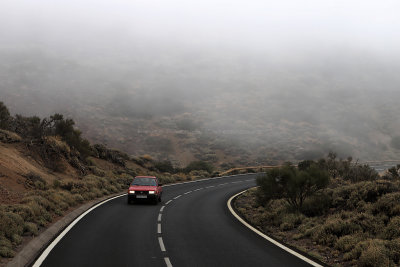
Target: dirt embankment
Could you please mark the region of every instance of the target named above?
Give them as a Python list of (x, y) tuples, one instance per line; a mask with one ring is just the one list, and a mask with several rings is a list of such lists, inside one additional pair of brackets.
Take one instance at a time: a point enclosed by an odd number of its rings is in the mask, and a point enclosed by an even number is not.
[(163, 179), (173, 179), (149, 170), (151, 162), (139, 159), (122, 159), (120, 152), (101, 147), (97, 147), (98, 154), (88, 158), (84, 161), (78, 160), (76, 156), (72, 155), (67, 144), (54, 137), (50, 137), (42, 143), (34, 144), (24, 141), (13, 133), (1, 130), (0, 137), (0, 266), (4, 265), (33, 238), (42, 232), (58, 220), (73, 210), (90, 201), (126, 190), (127, 183), (136, 175), (156, 175)]

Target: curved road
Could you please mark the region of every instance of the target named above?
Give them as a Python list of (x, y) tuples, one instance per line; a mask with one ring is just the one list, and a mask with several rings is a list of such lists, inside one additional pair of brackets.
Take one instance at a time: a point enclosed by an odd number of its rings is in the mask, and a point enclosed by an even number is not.
[(307, 266), (308, 264), (265, 240), (245, 227), (231, 215), (226, 205), (229, 198), (236, 193), (255, 185), (255, 174), (241, 176), (234, 176), (216, 179), (212, 179), (169, 186), (164, 186), (163, 199), (160, 205), (144, 204), (127, 205), (126, 196), (120, 197), (110, 201), (95, 209), (79, 221), (61, 240), (54, 248), (43, 262), (41, 266), (156, 266), (173, 266), (177, 267), (200, 266)]

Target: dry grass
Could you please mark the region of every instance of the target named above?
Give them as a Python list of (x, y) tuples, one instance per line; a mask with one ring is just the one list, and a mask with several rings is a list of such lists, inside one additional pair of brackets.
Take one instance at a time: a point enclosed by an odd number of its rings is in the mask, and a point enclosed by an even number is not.
[(3, 129), (0, 129), (0, 141), (7, 143), (14, 143), (22, 141), (22, 138), (17, 134), (13, 132), (8, 131)]
[(45, 139), (46, 143), (51, 146), (56, 148), (60, 151), (64, 153), (65, 155), (69, 155), (71, 151), (70, 147), (69, 146), (66, 142), (62, 141), (62, 138), (59, 136), (46, 136)]

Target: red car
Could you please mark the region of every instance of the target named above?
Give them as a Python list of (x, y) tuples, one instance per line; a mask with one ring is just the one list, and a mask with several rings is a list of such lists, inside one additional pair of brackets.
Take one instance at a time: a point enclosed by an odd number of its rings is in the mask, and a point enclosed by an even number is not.
[(151, 201), (155, 204), (161, 202), (162, 190), (162, 184), (160, 184), (157, 178), (153, 176), (136, 176), (132, 182), (128, 190), (128, 205), (133, 201), (138, 200), (146, 200)]

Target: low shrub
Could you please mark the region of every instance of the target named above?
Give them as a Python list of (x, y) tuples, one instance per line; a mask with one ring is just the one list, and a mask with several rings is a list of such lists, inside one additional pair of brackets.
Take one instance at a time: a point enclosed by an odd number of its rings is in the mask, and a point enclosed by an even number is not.
[(375, 239), (370, 241), (366, 241), (366, 246), (362, 251), (360, 256), (358, 260), (358, 266), (363, 267), (369, 267), (390, 266), (391, 264), (390, 257), (390, 253), (387, 248), (386, 245), (388, 243), (382, 240)]
[(320, 216), (326, 213), (329, 209), (331, 205), (332, 201), (332, 197), (326, 194), (317, 194), (315, 195), (310, 197), (306, 199), (305, 200), (301, 209), (301, 212), (305, 215), (310, 217), (319, 216)]
[(6, 211), (1, 211), (0, 214), (0, 237), (4, 237), (10, 240), (15, 239), (16, 236), (18, 236), (22, 235), (24, 222), (23, 218), (19, 215), (12, 212)]
[(14, 213), (20, 216), (25, 221), (34, 221), (35, 217), (35, 213), (34, 212), (30, 206), (26, 204), (17, 204), (15, 205), (9, 206), (8, 209), (9, 211)]
[(305, 217), (303, 214), (299, 213), (291, 213), (283, 215), (282, 219), (282, 223), (280, 225), (280, 229), (284, 231), (292, 230), (293, 229), (302, 223), (302, 222)]
[(388, 248), (391, 242), (378, 239), (369, 239), (364, 241), (359, 242), (352, 250), (344, 255), (345, 260), (351, 260), (356, 261), (358, 266), (366, 267), (385, 266), (389, 266), (394, 264), (393, 260), (391, 260), (391, 254)]
[(392, 217), (388, 224), (384, 231), (384, 235), (385, 239), (392, 240), (390, 239), (399, 238), (400, 236), (400, 216)]
[(211, 174), (213, 171), (214, 167), (210, 163), (203, 161), (194, 161), (190, 163), (184, 168), (185, 173), (189, 173), (192, 171), (203, 171), (201, 170), (208, 172), (208, 174)]
[(27, 179), (25, 181), (25, 186), (28, 188), (42, 190), (46, 190), (49, 188), (47, 182), (39, 175), (35, 173), (31, 172), (23, 176)]
[(381, 213), (382, 213), (388, 216), (389, 218), (395, 216), (400, 216), (400, 192), (395, 192), (393, 193), (389, 193), (384, 195), (373, 205), (372, 210), (374, 215)]
[(346, 235), (350, 235), (361, 231), (362, 230), (360, 226), (356, 224), (349, 221), (350, 220), (340, 218), (338, 215), (334, 215), (327, 218), (324, 224), (318, 227), (316, 227), (315, 231), (312, 236), (312, 239), (319, 244), (331, 246), (334, 246), (337, 240), (341, 237)]
[(9, 240), (5, 238), (0, 236), (0, 257), (9, 258), (14, 257), (15, 253), (13, 250), (13, 246), (10, 240)]
[(24, 225), (23, 231), (24, 235), (30, 235), (37, 236), (38, 234), (38, 227), (35, 223), (31, 222), (25, 222)]
[(364, 212), (362, 213), (347, 213), (349, 214), (348, 218), (351, 224), (359, 226), (362, 230), (362, 232), (367, 233), (370, 235), (372, 235), (376, 236), (380, 234), (385, 227), (385, 218), (381, 216), (373, 216), (373, 215), (369, 213)]
[(171, 162), (171, 161), (166, 160), (168, 161), (159, 161), (154, 163), (154, 166), (158, 171), (163, 172), (173, 173), (175, 171), (174, 167)]
[(361, 234), (357, 234), (355, 235), (346, 235), (339, 238), (336, 242), (334, 247), (341, 252), (348, 252), (352, 250), (359, 242), (365, 239)]

